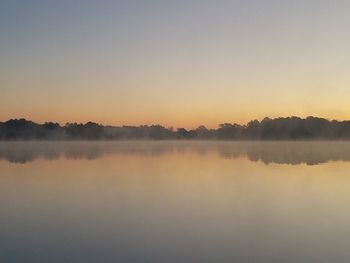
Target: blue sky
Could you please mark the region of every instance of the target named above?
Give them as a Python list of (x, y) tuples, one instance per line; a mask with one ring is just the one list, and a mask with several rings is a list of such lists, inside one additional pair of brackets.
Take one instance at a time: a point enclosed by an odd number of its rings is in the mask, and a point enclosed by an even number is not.
[(302, 116), (313, 115), (341, 119), (350, 118), (348, 103), (350, 96), (349, 82), (350, 56), (348, 50), (350, 23), (349, 13), (350, 2), (345, 1), (167, 1), (2, 1), (0, 11), (0, 76), (1, 106), (0, 119), (24, 117), (38, 121), (52, 120), (61, 122), (94, 120), (101, 123), (122, 124), (140, 124), (159, 123), (165, 125), (193, 127), (202, 124), (213, 127), (222, 122), (244, 122), (256, 118), (295, 115)]

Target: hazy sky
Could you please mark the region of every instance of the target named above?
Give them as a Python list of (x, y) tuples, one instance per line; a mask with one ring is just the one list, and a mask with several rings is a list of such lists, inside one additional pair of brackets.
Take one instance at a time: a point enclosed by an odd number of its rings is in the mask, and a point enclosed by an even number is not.
[(0, 120), (23, 117), (40, 122), (51, 120), (63, 123), (73, 121), (84, 122), (90, 120), (106, 124), (144, 124), (157, 123), (168, 126), (196, 127), (201, 124), (211, 127), (223, 122), (244, 122), (257, 118), (296, 115), (300, 116), (315, 115), (333, 119), (350, 119), (350, 15), (350, 1), (243, 0), (239, 1), (207, 0), (157, 0), (122, 1), (62, 0), (9, 0), (0, 2)]

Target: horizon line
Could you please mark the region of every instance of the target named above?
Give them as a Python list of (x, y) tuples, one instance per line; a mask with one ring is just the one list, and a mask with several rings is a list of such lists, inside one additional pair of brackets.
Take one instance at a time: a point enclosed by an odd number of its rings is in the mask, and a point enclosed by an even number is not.
[(193, 130), (200, 127), (204, 127), (208, 129), (215, 129), (220, 127), (220, 125), (227, 124), (231, 124), (243, 126), (247, 126), (251, 122), (256, 121), (261, 122), (265, 120), (288, 119), (295, 118), (305, 120), (309, 118), (313, 118), (325, 120), (329, 122), (335, 121), (338, 122), (345, 122), (350, 121), (350, 119), (333, 119), (317, 116), (310, 115), (303, 117), (295, 115), (286, 116), (272, 117), (265, 116), (264, 118), (257, 118), (249, 120), (244, 123), (234, 122), (229, 122), (229, 121), (218, 123), (215, 128), (209, 128), (205, 125), (201, 124), (198, 125), (193, 128), (185, 128), (184, 126), (180, 126), (176, 127), (171, 125), (163, 125), (159, 123), (141, 124), (123, 124), (117, 125), (97, 122), (92, 120), (83, 122), (75, 122), (77, 121), (69, 122), (69, 121), (64, 123), (57, 121), (50, 121), (52, 120), (42, 122), (38, 122), (34, 120), (23, 117), (16, 117), (5, 120), (0, 120), (0, 123), (5, 123), (9, 121), (18, 120), (23, 120), (37, 124), (42, 125), (46, 123), (53, 123), (58, 124), (63, 127), (69, 124), (80, 124), (84, 125), (89, 123), (93, 123), (101, 126), (108, 127), (132, 127), (155, 126), (161, 126), (165, 128), (171, 129), (177, 129), (184, 128), (189, 130)]

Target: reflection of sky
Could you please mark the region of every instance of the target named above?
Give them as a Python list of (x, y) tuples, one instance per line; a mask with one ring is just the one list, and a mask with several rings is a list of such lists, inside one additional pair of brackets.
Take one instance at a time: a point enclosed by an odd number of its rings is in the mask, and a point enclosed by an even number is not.
[(245, 122), (249, 119), (290, 115), (315, 115), (340, 119), (349, 118), (349, 76), (350, 56), (348, 51), (350, 19), (348, 13), (350, 2), (345, 0), (329, 1), (256, 1), (208, 1), (159, 1), (155, 0), (147, 1), (48, 1), (32, 0), (28, 1), (6, 1), (0, 8), (1, 59), (0, 64), (1, 120), (21, 116), (41, 122), (48, 120), (61, 121), (94, 121), (113, 124), (130, 124), (157, 123), (168, 125), (192, 127), (202, 124), (213, 127), (222, 122)]
[(350, 161), (350, 143), (346, 142), (225, 142), (183, 142), (167, 141), (163, 142), (159, 141), (122, 141), (118, 142), (4, 142), (0, 143), (0, 160), (6, 160), (12, 163), (25, 163), (40, 159), (52, 160), (63, 159), (75, 159), (97, 160), (105, 157), (112, 158), (116, 158), (119, 156), (137, 156), (145, 158), (157, 158), (161, 156), (176, 156), (186, 154), (199, 157), (208, 155), (228, 159), (235, 159), (242, 158), (256, 162), (284, 164), (299, 164), (304, 163), (308, 165), (315, 165), (332, 161)]
[(0, 262), (7, 262), (146, 262), (283, 262), (287, 263), (304, 262), (328, 263), (333, 262), (347, 262), (349, 255), (350, 230), (349, 225), (350, 185), (349, 162), (328, 163), (314, 166), (298, 165), (266, 165), (261, 162), (252, 162), (244, 158), (230, 159), (222, 157), (217, 150), (211, 151), (208, 145), (202, 149), (199, 145), (192, 150), (186, 147), (175, 147), (168, 151), (149, 150), (125, 151), (103, 155), (94, 161), (61, 158), (54, 161), (38, 160), (22, 165), (14, 165), (8, 162), (0, 162)]

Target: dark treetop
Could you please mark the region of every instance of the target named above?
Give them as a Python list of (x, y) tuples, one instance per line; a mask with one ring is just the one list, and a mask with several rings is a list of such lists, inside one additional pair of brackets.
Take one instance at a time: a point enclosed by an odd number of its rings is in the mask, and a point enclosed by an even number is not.
[(105, 126), (90, 122), (85, 124), (77, 123), (68, 123), (62, 126), (57, 123), (47, 122), (43, 124), (39, 124), (23, 119), (12, 119), (5, 122), (0, 122), (0, 140), (110, 140), (133, 139), (152, 139), (156, 140), (175, 139), (208, 139), (231, 140), (286, 140), (339, 139), (350, 139), (350, 121), (338, 121), (334, 120), (330, 121), (324, 118), (310, 117), (304, 118), (292, 117), (274, 119), (266, 118), (261, 121), (254, 120), (245, 125), (234, 124), (228, 123), (220, 124), (217, 129), (207, 129), (204, 125), (192, 130), (167, 128), (160, 125), (124, 126), (119, 127)]

